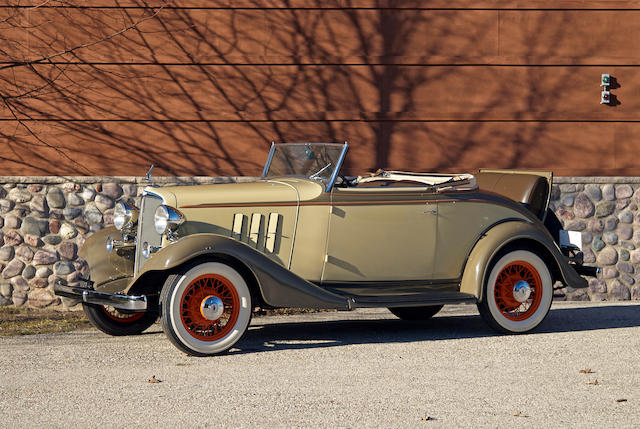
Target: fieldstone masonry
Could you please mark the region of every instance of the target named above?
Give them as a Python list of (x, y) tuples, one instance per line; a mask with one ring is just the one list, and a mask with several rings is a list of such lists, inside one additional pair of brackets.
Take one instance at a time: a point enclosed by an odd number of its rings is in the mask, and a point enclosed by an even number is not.
[[(88, 235), (113, 223), (113, 207), (118, 200), (125, 200), (134, 203), (148, 183), (138, 177), (0, 177), (0, 305), (45, 307), (58, 305), (66, 307), (77, 305), (75, 301), (53, 295), (53, 284), (57, 281), (72, 285), (87, 273), (87, 264), (76, 255)], [(581, 231), (586, 264), (603, 267), (601, 278), (590, 280), (588, 289), (563, 289), (556, 292), (556, 299), (601, 301), (606, 300), (640, 300), (640, 177), (559, 177), (554, 180), (550, 205), (567, 230)], [(162, 185), (217, 183), (246, 180), (251, 178), (177, 177), (156, 177), (155, 182)]]

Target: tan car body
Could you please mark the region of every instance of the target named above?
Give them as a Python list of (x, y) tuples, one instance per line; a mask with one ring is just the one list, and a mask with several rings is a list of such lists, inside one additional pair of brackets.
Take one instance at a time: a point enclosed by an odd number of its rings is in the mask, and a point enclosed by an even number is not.
[(506, 246), (517, 246), (535, 249), (548, 264), (555, 279), (573, 287), (586, 287), (586, 281), (572, 268), (543, 223), (549, 198), (529, 210), (525, 206), (541, 181), (551, 185), (551, 173), (484, 171), (477, 175), (480, 189), (437, 188), (433, 186), (365, 187), (335, 187), (327, 193), (323, 184), (306, 178), (284, 177), (245, 183), (148, 188), (144, 191), (162, 198), (162, 203), (179, 209), (187, 220), (177, 231), (179, 238), (175, 243), (163, 239), (162, 246), (137, 271), (131, 249), (106, 252), (106, 238), (120, 234), (112, 227), (89, 236), (79, 255), (88, 261), (95, 290), (106, 293), (149, 294), (158, 293), (166, 276), (178, 267), (203, 258), (218, 258), (233, 264), (248, 277), (261, 305), (276, 307), (300, 307), (348, 309), (359, 306), (376, 306), (382, 303), (407, 306), (481, 300), (486, 275), (496, 255)]

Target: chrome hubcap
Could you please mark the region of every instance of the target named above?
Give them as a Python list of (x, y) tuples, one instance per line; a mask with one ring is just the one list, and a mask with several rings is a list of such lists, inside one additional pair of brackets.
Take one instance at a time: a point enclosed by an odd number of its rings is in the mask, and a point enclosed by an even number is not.
[(201, 308), (201, 313), (203, 317), (209, 320), (215, 320), (219, 319), (222, 315), (224, 311), (224, 305), (221, 299), (215, 296), (208, 296), (202, 301)]
[(531, 295), (531, 289), (529, 284), (523, 280), (519, 280), (514, 286), (513, 291), (513, 295), (515, 300), (521, 303), (525, 302)]

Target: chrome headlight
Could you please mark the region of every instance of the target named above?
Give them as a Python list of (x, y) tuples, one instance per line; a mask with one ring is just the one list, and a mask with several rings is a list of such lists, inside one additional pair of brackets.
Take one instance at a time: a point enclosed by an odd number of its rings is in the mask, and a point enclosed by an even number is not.
[(178, 210), (172, 207), (164, 205), (160, 205), (156, 210), (154, 218), (154, 224), (157, 233), (161, 235), (166, 233), (175, 231), (185, 220), (184, 215)]
[(138, 215), (139, 211), (138, 208), (132, 205), (125, 202), (120, 202), (115, 205), (113, 217), (114, 226), (121, 231), (127, 229), (129, 229), (135, 225), (138, 219)]

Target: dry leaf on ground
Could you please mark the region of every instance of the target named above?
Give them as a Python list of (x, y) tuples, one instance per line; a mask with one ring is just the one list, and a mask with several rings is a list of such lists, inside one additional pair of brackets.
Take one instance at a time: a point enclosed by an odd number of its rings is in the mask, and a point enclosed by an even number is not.
[(147, 380), (148, 383), (160, 383), (163, 381), (158, 379), (157, 379), (155, 375), (153, 375), (151, 379)]
[(516, 417), (522, 417), (526, 418), (529, 417), (529, 416), (525, 414), (521, 411), (513, 415)]
[(580, 373), (585, 374), (591, 374), (596, 372), (594, 370), (593, 372), (590, 368), (588, 369), (583, 369), (579, 371)]
[(597, 385), (599, 384), (597, 379), (593, 380), (595, 381), (590, 381), (586, 384), (593, 385)]

